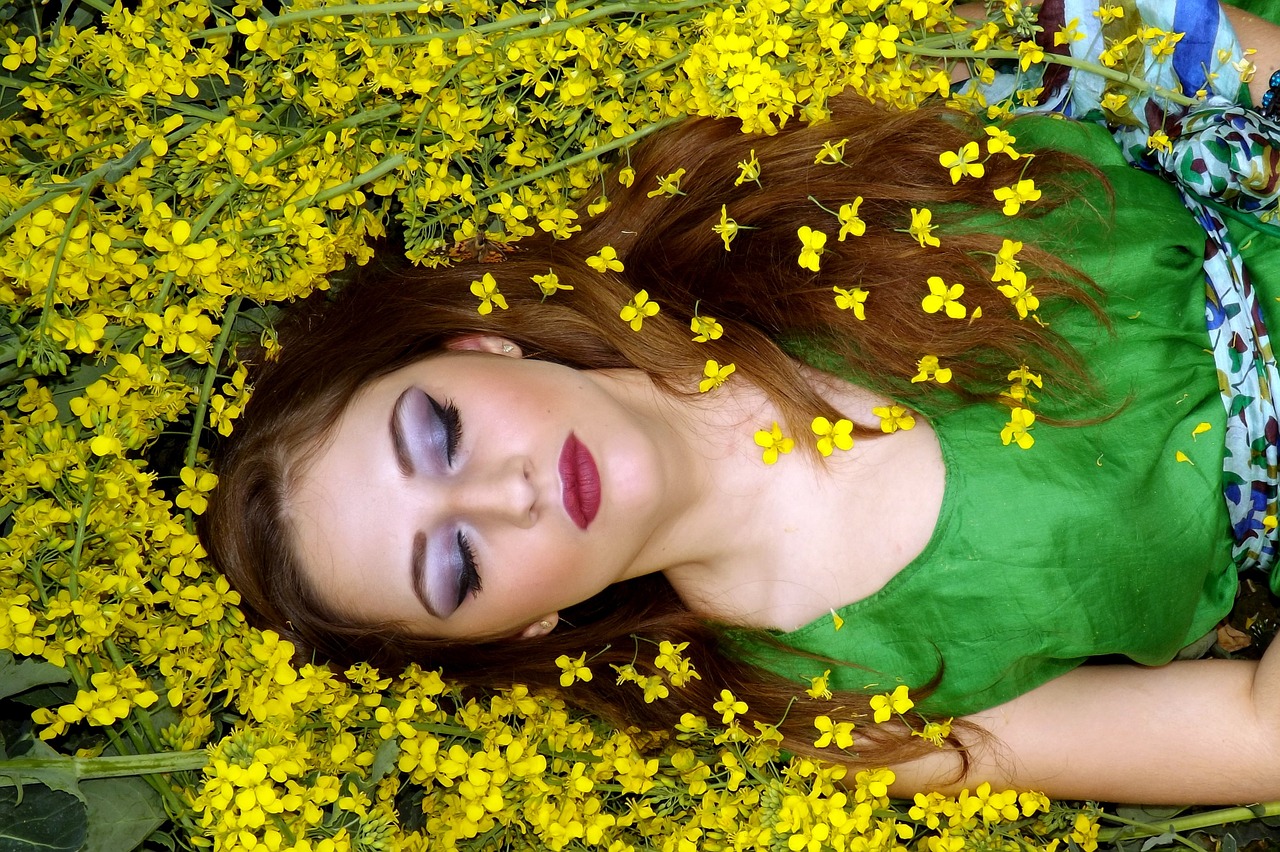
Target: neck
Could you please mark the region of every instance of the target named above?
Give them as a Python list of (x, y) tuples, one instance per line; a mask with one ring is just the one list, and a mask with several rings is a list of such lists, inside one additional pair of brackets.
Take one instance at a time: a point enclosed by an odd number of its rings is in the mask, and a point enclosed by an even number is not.
[[(690, 399), (673, 397), (655, 388), (643, 373), (620, 377), (636, 408), (660, 431), (669, 496), (653, 537), (635, 566), (633, 576), (661, 570), (693, 611), (754, 626), (792, 628), (830, 609), (872, 593), (923, 548), (932, 530), (941, 496), (941, 466), (937, 459), (937, 487), (919, 507), (902, 503), (900, 478), (913, 478), (915, 466), (933, 463), (937, 445), (927, 425), (919, 421), (914, 431), (858, 440), (851, 451), (838, 451), (824, 462), (797, 449), (766, 466), (754, 434), (779, 420), (778, 410), (757, 387), (737, 376), (711, 393)], [(886, 402), (867, 391), (813, 370), (806, 373), (813, 386), (844, 416), (864, 424), (878, 423), (870, 409)], [(806, 428), (803, 434), (787, 434), (799, 444), (814, 440)]]

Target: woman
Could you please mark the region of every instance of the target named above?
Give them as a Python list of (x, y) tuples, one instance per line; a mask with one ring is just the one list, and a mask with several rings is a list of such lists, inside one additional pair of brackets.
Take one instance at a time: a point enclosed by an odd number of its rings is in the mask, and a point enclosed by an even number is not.
[[(1147, 802), (1228, 802), (1280, 798), (1280, 651), (1259, 662), (1195, 661), (1141, 668), (1131, 664), (1079, 666), (1087, 657), (1119, 654), (1148, 665), (1167, 663), (1229, 610), (1236, 583), (1229, 521), (1220, 496), (1225, 418), (1204, 329), (1204, 233), (1158, 178), (1127, 169), (1105, 131), (1027, 118), (1009, 126), (981, 173), (956, 176), (939, 165), (939, 155), (997, 135), (953, 114), (890, 114), (849, 100), (821, 127), (791, 127), (774, 138), (744, 138), (732, 126), (691, 122), (632, 153), (630, 190), (609, 183), (612, 206), (563, 243), (527, 240), (503, 264), (464, 263), (441, 271), (377, 268), (343, 291), (335, 306), (295, 318), (276, 362), (269, 364), (220, 464), (220, 481), (201, 533), (248, 609), (307, 651), (337, 662), (367, 659), (390, 669), (412, 660), (481, 687), (523, 682), (558, 691), (563, 670), (555, 660), (585, 655), (597, 677), (564, 690), (567, 699), (619, 722), (670, 727), (684, 712), (707, 714), (726, 687), (750, 704), (748, 718), (779, 725), (790, 748), (815, 753), (813, 719), (869, 716), (867, 696), (906, 684), (936, 719), (960, 713), (949, 748), (939, 749), (912, 733), (922, 725), (913, 714), (879, 726), (859, 720), (854, 753), (820, 752), (858, 764), (892, 764), (894, 793), (988, 780), (1059, 796)], [(612, 683), (608, 665), (659, 675), (661, 642), (688, 643), (683, 654), (699, 674), (650, 704), (634, 683)], [(1273, 328), (1280, 258), (1262, 227), (1245, 253)], [(800, 689), (829, 668), (834, 698)], [(1009, 191), (1020, 187), (1026, 215), (1008, 218)]]

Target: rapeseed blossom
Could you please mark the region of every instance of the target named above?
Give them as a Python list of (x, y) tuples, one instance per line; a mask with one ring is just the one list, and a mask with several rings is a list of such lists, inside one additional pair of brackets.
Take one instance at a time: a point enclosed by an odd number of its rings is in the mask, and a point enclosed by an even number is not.
[(780, 454), (789, 454), (794, 447), (794, 440), (784, 436), (779, 426), (775, 421), (769, 430), (757, 430), (754, 435), (754, 440), (757, 445), (763, 448), (763, 460), (766, 465), (772, 465), (776, 463)]
[(835, 304), (840, 310), (852, 310), (856, 319), (865, 321), (865, 303), (869, 294), (867, 290), (857, 287), (847, 289), (837, 286), (833, 286)]
[[(903, 109), (937, 98), (977, 111), (1002, 108), (950, 95), (945, 72), (909, 52), (924, 39), (1021, 52), (1012, 18), (955, 31), (949, 8), (922, 0), (845, 13), (822, 1), (798, 12), (769, 0), (589, 16), (562, 0), (541, 8), (424, 2), (412, 13), (363, 14), (355, 7), (295, 8), (289, 16), (269, 16), (258, 0), (235, 4), (139, 0), (37, 34), (22, 16), (0, 23), (1, 60), (17, 100), (0, 143), (10, 167), (0, 179), (0, 299), (21, 346), (0, 417), (4, 548), (0, 550), (0, 668), (17, 659), (61, 680), (33, 715), (34, 737), (91, 765), (106, 747), (170, 777), (155, 794), (154, 811), (173, 815), (163, 839), (183, 848), (296, 850), (478, 848), (503, 835), (545, 848), (775, 843), (792, 848), (904, 844), (904, 825), (884, 795), (891, 772), (863, 771), (842, 791), (844, 768), (779, 757), (775, 730), (738, 727), (745, 703), (729, 697), (727, 730), (689, 712), (666, 736), (678, 749), (650, 757), (650, 735), (612, 729), (520, 686), (466, 697), (437, 673), (295, 665), (292, 644), (246, 625), (238, 594), (212, 568), (191, 527), (213, 485), (207, 435), (230, 435), (253, 390), (242, 357), (254, 347), (272, 358), (276, 308), (324, 289), (372, 257), (371, 242), (395, 226), (414, 262), (436, 266), (464, 256), (497, 263), (535, 231), (568, 239), (607, 204), (604, 167), (620, 159), (619, 184), (635, 182), (625, 151), (678, 115), (726, 116), (751, 133), (826, 118), (828, 99), (846, 86)], [(697, 677), (678, 642), (639, 652), (628, 677), (642, 700), (660, 702)], [(997, 828), (1023, 846), (1048, 843), (1043, 822), (1003, 823), (1010, 810), (997, 790), (996, 823), (952, 809), (939, 828), (961, 842)], [(507, 310), (498, 267), (470, 285), (480, 311)], [(738, 165), (735, 186), (768, 192), (768, 177), (754, 151)], [(1057, 807), (1077, 844), (1096, 844), (1097, 819)], [(856, 198), (835, 211), (840, 241), (864, 233)], [(641, 292), (619, 314), (635, 330), (659, 308)], [(695, 308), (690, 330), (701, 343), (720, 339), (725, 328)], [(1166, 57), (1179, 36), (1141, 27), (1137, 40)], [(565, 654), (563, 673), (581, 681), (596, 648)], [(838, 306), (863, 319), (864, 289), (833, 290)], [(570, 290), (551, 269), (531, 281), (545, 299)], [(649, 185), (656, 199), (682, 193), (678, 168)], [(1011, 379), (1009, 397), (1029, 406), (1038, 378)], [(774, 461), (794, 444), (776, 425), (767, 433)], [(988, 131), (987, 153), (1014, 156), (1013, 140)], [(902, 406), (887, 406), (880, 428), (915, 422)], [(911, 235), (936, 246), (928, 210)], [(817, 272), (822, 246), (804, 247), (806, 268)], [(839, 163), (847, 150), (835, 139), (826, 159)], [(1112, 51), (1118, 61), (1141, 46), (1133, 41)], [(950, 375), (934, 358), (930, 379)]]
[(853, 424), (850, 420), (843, 418), (838, 419), (834, 423), (825, 417), (820, 416), (813, 419), (811, 423), (811, 430), (818, 439), (817, 446), (820, 454), (825, 457), (831, 456), (835, 449), (846, 450), (852, 449), (854, 442), (851, 433)]
[(716, 360), (707, 360), (704, 369), (704, 377), (699, 384), (699, 393), (705, 393), (724, 384), (737, 368), (731, 363), (721, 366)]
[(815, 230), (806, 225), (798, 228), (798, 234), (802, 247), (798, 262), (801, 267), (817, 272), (820, 268), (820, 258), (823, 252), (828, 236), (823, 232)]
[(477, 310), (479, 314), (484, 315), (491, 313), (495, 305), (505, 311), (508, 307), (504, 296), (499, 292), (497, 283), (492, 273), (485, 273), (482, 279), (471, 282), (470, 291), (481, 300)]
[(628, 304), (624, 305), (619, 314), (620, 318), (629, 324), (633, 331), (639, 332), (642, 328), (644, 318), (656, 315), (660, 309), (659, 303), (650, 300), (646, 290), (641, 289)]

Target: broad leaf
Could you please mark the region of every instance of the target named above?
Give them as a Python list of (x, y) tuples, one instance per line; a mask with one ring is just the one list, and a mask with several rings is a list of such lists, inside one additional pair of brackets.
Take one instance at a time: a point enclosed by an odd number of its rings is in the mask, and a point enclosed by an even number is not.
[(70, 681), (70, 675), (66, 670), (47, 662), (35, 660), (18, 661), (10, 651), (0, 651), (0, 700), (21, 693), (34, 687), (52, 684), (62, 684)]
[(0, 789), (0, 852), (75, 852), (85, 844), (88, 821), (86, 805), (76, 797), (35, 784), (24, 785), (20, 804), (17, 790), (12, 788)]
[(79, 787), (88, 802), (89, 830), (85, 848), (94, 852), (130, 852), (137, 847), (167, 819), (160, 794), (138, 776), (82, 781)]

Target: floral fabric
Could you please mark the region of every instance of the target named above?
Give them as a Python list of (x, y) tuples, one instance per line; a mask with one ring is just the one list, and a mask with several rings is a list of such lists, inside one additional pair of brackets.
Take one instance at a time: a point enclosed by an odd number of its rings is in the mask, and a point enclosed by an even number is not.
[[(1241, 95), (1242, 50), (1216, 0), (1187, 0), (1123, 3), (1126, 15), (1103, 24), (1096, 3), (1085, 0), (1045, 0), (1040, 16), (1046, 50), (1053, 49), (1053, 33), (1068, 29), (1081, 36), (1055, 49), (1097, 64), (1108, 47), (1149, 25), (1185, 34), (1165, 55), (1144, 39), (1141, 67), (1133, 70), (1161, 88), (1202, 98), (1194, 107), (1183, 107), (1156, 93), (1135, 94), (1129, 88), (1123, 101), (1108, 98), (1120, 85), (1084, 70), (1036, 66), (1021, 72), (1015, 64), (982, 89), (989, 102), (999, 102), (1027, 88), (1044, 87), (1039, 106), (1014, 112), (1056, 112), (1086, 121), (1106, 122), (1130, 164), (1162, 175), (1177, 187), (1183, 201), (1205, 230), (1206, 321), (1227, 416), (1223, 484), (1234, 540), (1233, 555), (1237, 568), (1272, 569), (1277, 553), (1277, 497), (1280, 487), (1277, 441), (1280, 437), (1280, 421), (1273, 389), (1280, 386), (1280, 373), (1248, 270), (1228, 233), (1224, 211), (1235, 210), (1268, 223), (1277, 217), (1280, 198), (1280, 126), (1234, 101)], [(1272, 588), (1280, 587), (1280, 571), (1272, 575)]]

